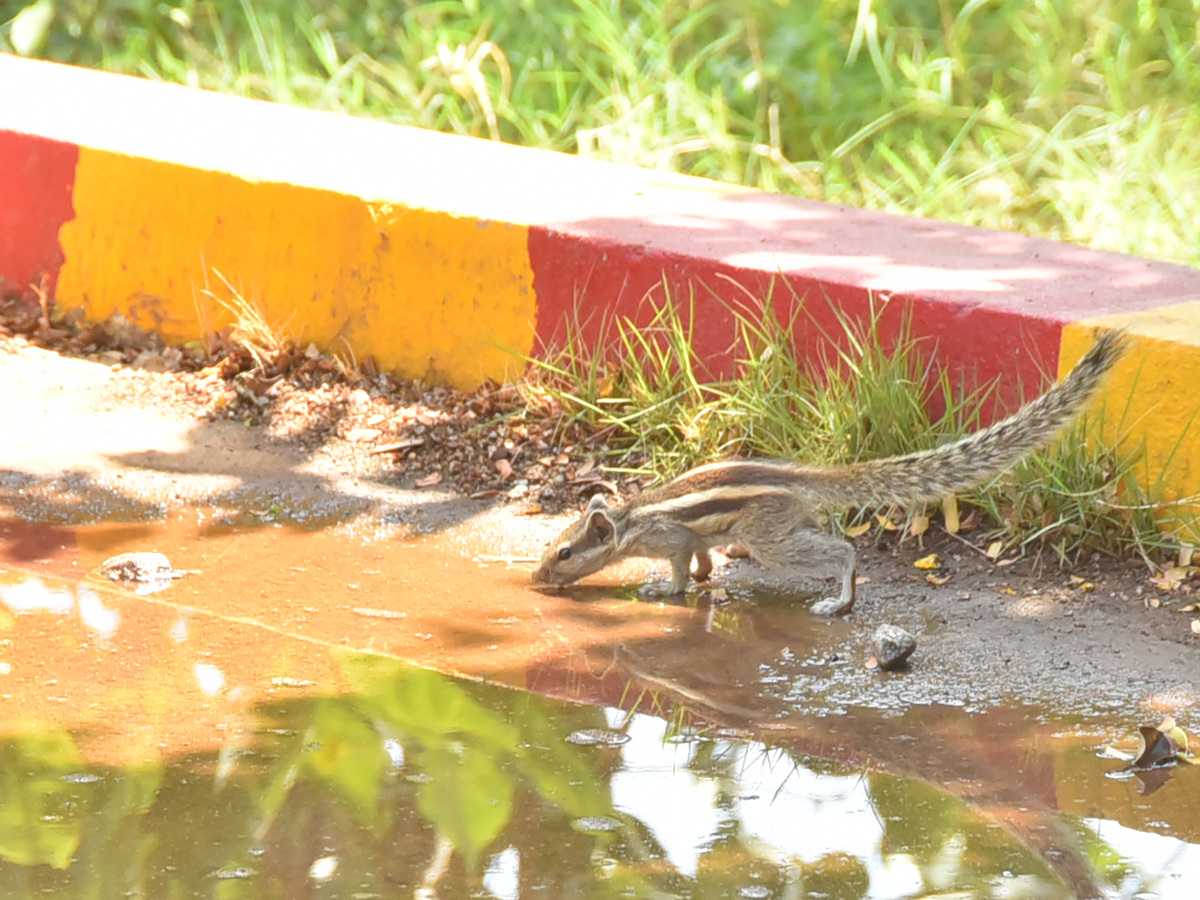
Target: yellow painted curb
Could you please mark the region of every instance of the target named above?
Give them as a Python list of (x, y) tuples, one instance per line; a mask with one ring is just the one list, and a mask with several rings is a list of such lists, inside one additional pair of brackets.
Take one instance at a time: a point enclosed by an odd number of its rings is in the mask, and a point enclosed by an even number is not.
[(1200, 300), (1149, 310), (1087, 319), (1064, 326), (1059, 363), (1060, 376), (1070, 369), (1092, 344), (1095, 328), (1125, 328), (1132, 347), (1106, 382), (1096, 402), (1104, 407), (1104, 438), (1129, 448), (1145, 442), (1147, 472), (1138, 480), (1146, 487), (1161, 486), (1164, 501), (1190, 500), (1177, 511), (1196, 515), (1200, 510), (1200, 416)]
[(102, 320), (117, 309), (171, 341), (187, 341), (231, 323), (235, 317), (226, 304), (239, 296), (278, 334), (354, 356), (373, 355), (381, 369), (394, 369), (408, 378), (431, 375), (467, 389), (490, 377), (502, 380), (521, 366), (512, 353), (527, 354), (532, 350), (535, 305), (525, 226), (394, 205), (303, 185), (252, 181), (235, 175), (81, 147), (74, 192), (75, 219), (64, 224), (59, 234), (65, 260), (58, 281), (58, 300), (66, 306), (82, 306), (89, 316)]

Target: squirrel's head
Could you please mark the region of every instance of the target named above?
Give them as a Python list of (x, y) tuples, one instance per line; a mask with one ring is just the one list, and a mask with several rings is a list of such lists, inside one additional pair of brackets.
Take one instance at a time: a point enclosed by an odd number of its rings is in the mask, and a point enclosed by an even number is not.
[(591, 500), (581, 518), (564, 530), (546, 549), (533, 576), (534, 581), (557, 585), (569, 584), (608, 565), (615, 557), (617, 541), (616, 529), (611, 508), (602, 496), (596, 495)]

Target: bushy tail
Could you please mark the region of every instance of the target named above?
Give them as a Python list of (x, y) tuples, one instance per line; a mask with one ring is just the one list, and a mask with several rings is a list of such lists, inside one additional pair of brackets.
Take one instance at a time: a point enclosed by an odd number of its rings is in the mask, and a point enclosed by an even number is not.
[(930, 501), (974, 487), (1010, 467), (1028, 452), (1046, 443), (1080, 412), (1127, 348), (1122, 330), (1104, 332), (1066, 378), (1010, 417), (953, 443), (901, 456), (837, 467), (804, 469), (805, 487), (822, 502), (835, 506), (853, 506)]

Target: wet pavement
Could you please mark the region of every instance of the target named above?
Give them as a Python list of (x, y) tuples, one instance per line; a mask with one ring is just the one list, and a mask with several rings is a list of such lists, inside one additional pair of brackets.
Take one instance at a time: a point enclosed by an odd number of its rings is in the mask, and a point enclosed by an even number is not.
[[(1099, 704), (1053, 692), (1041, 705), (996, 690), (1003, 677), (985, 672), (964, 688), (934, 656), (907, 673), (883, 676), (865, 669), (855, 623), (814, 618), (803, 599), (752, 586), (698, 593), (677, 604), (645, 603), (627, 585), (647, 577), (644, 566), (619, 569), (566, 594), (534, 591), (519, 553), (529, 540), (498, 513), (424, 535), (418, 516), (278, 521), (278, 510), (180, 509), (154, 520), (76, 525), (0, 518), (0, 895), (6, 897), (814, 897), (841, 898), (994, 897), (1193, 897), (1200, 878), (1200, 809), (1193, 801), (1200, 771), (1186, 766), (1122, 781), (1108, 777), (1121, 763), (1096, 755), (1104, 743), (1132, 743), (1147, 690), (1133, 678), (1125, 696), (1107, 692)], [(97, 571), (104, 559), (126, 551), (162, 551), (184, 575), (153, 594), (110, 581)]]

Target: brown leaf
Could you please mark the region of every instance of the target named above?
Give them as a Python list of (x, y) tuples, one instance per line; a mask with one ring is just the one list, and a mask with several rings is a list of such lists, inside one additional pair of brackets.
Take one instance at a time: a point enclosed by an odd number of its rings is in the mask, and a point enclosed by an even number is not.
[(414, 486), (421, 488), (434, 486), (440, 483), (442, 479), (441, 472), (435, 471), (429, 475), (416, 481)]
[(1176, 726), (1174, 718), (1167, 716), (1158, 728), (1143, 726), (1139, 727), (1139, 752), (1131, 766), (1136, 769), (1145, 769), (1171, 762), (1176, 759), (1180, 750), (1186, 748), (1186, 734)]
[(1167, 591), (1174, 591), (1193, 574), (1200, 571), (1200, 567), (1192, 566), (1177, 566), (1166, 570), (1159, 575), (1150, 577), (1148, 582), (1160, 590)]
[(511, 463), (506, 459), (501, 458), (495, 461), (494, 465), (500, 475), (502, 480), (506, 480), (512, 475), (513, 469)]
[(931, 572), (926, 574), (925, 579), (928, 583), (937, 586), (942, 586), (949, 582), (953, 577), (952, 573), (941, 576), (937, 576)]

